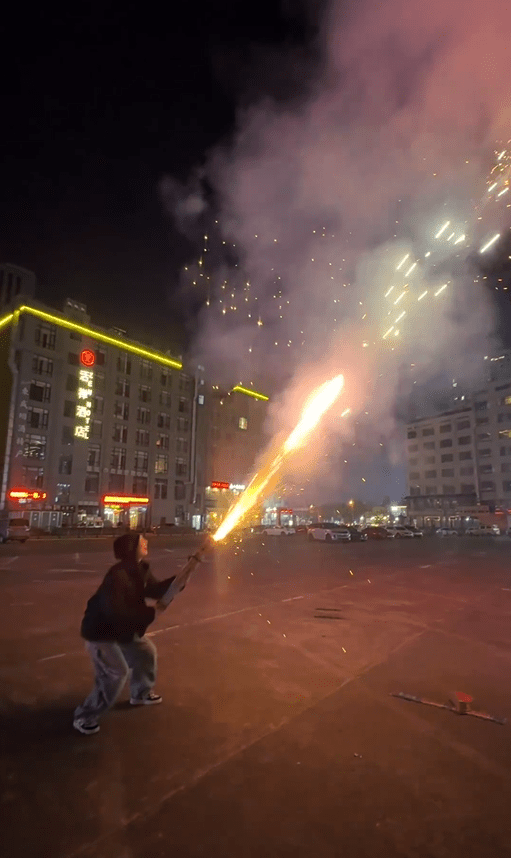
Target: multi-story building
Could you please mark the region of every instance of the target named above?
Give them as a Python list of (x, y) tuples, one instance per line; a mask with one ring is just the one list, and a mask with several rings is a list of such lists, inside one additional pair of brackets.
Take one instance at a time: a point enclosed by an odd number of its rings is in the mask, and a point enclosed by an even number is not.
[(264, 430), (267, 413), (268, 396), (238, 385), (229, 391), (214, 385), (209, 394), (208, 401), (206, 488), (206, 510), (210, 525), (220, 519), (235, 498), (244, 488), (253, 473), (257, 460), (267, 441)]
[(19, 488), (44, 490), (46, 498), (25, 507), (34, 526), (44, 527), (99, 516), (114, 523), (128, 520), (132, 526), (167, 522), (200, 525), (204, 506), (206, 393), (202, 366), (186, 373), (180, 360), (142, 345), (113, 330), (108, 331), (93, 325), (84, 305), (68, 299), (60, 314), (26, 296), (22, 280), (18, 289), (13, 265), (4, 269), (3, 316), (0, 320), (0, 465), (2, 477), (0, 507), (19, 511), (19, 502), (9, 494)]
[(463, 406), (409, 423), (407, 430), (407, 456), (409, 493), (407, 500), (408, 512), (411, 517), (427, 520), (452, 519), (461, 516), (466, 509), (472, 510), (479, 504), (490, 511), (511, 509), (511, 380), (500, 373), (484, 387), (465, 399)]

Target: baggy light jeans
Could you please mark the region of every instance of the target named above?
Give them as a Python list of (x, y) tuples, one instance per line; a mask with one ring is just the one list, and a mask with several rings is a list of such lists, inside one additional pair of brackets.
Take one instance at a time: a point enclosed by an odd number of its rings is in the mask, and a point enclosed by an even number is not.
[(155, 646), (145, 637), (136, 636), (131, 643), (101, 642), (86, 642), (86, 648), (91, 658), (95, 673), (94, 687), (86, 699), (74, 712), (74, 718), (94, 722), (106, 711), (112, 707), (122, 690), (131, 670), (130, 697), (141, 699), (147, 695), (153, 687), (156, 679), (157, 655)]

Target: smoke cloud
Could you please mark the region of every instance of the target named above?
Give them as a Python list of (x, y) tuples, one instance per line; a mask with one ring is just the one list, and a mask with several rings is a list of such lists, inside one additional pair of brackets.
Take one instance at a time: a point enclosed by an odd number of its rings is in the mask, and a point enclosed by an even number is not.
[[(268, 95), (240, 110), (233, 138), (211, 152), (204, 172), (216, 198), (222, 241), (236, 249), (238, 263), (227, 271), (210, 272), (210, 304), (203, 311), (194, 351), (210, 365), (227, 367), (235, 382), (258, 384), (274, 395), (270, 411), (272, 432), (285, 431), (294, 424), (310, 383), (344, 372), (347, 386), (338, 408), (331, 414), (314, 455), (317, 491), (335, 496), (365, 492), (360, 475), (365, 462), (373, 495), (388, 485), (389, 468), (402, 457), (402, 424), (412, 392), (423, 411), (436, 406), (435, 391), (447, 384), (470, 385), (482, 375), (483, 358), (493, 346), (495, 307), (474, 272), (480, 243), (495, 230), (508, 231), (509, 212), (504, 201), (483, 205), (497, 140), (508, 141), (511, 7), (500, 2), (392, 0), (381, 5), (334, 1), (325, 10), (315, 51), (319, 59), (313, 74), (308, 63), (305, 83), (297, 78), (294, 98), (285, 104)], [(166, 194), (176, 215), (186, 220), (204, 211), (205, 202), (196, 187), (176, 198), (174, 185)], [(454, 232), (451, 242), (434, 238), (445, 221)], [(332, 465), (335, 458), (350, 473), (345, 485)], [(408, 261), (399, 274), (395, 269), (404, 256)], [(404, 276), (415, 260), (417, 269)], [(299, 466), (296, 479), (306, 477)], [(350, 416), (339, 416), (349, 406)]]

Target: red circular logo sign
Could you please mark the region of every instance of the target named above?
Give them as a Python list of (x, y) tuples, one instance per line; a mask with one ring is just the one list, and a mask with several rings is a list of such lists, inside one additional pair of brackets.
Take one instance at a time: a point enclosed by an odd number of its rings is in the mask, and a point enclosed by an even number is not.
[(87, 367), (91, 367), (95, 364), (96, 360), (95, 354), (92, 350), (88, 349), (83, 349), (80, 355), (80, 360), (83, 365)]

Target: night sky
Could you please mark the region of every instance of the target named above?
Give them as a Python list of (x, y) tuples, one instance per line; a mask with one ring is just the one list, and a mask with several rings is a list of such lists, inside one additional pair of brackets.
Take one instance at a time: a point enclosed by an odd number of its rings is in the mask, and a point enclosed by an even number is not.
[(180, 266), (196, 252), (173, 227), (160, 198), (157, 184), (166, 173), (184, 181), (191, 168), (202, 161), (208, 149), (231, 132), (242, 90), (246, 99), (259, 94), (259, 83), (250, 79), (247, 67), (257, 65), (265, 50), (305, 41), (309, 35), (305, 22), (295, 16), (291, 19), (270, 0), (247, 7), (233, 0), (190, 4), (169, 4), (165, 13), (156, 4), (114, 3), (33, 7), (29, 12), (12, 4), (3, 13), (3, 95), (0, 258), (34, 270), (39, 280), (39, 298), (58, 307), (67, 295), (86, 302), (96, 321), (127, 326), (132, 336), (153, 338), (155, 325), (161, 329), (161, 310), (169, 312), (167, 333), (179, 343), (180, 310), (172, 298)]

